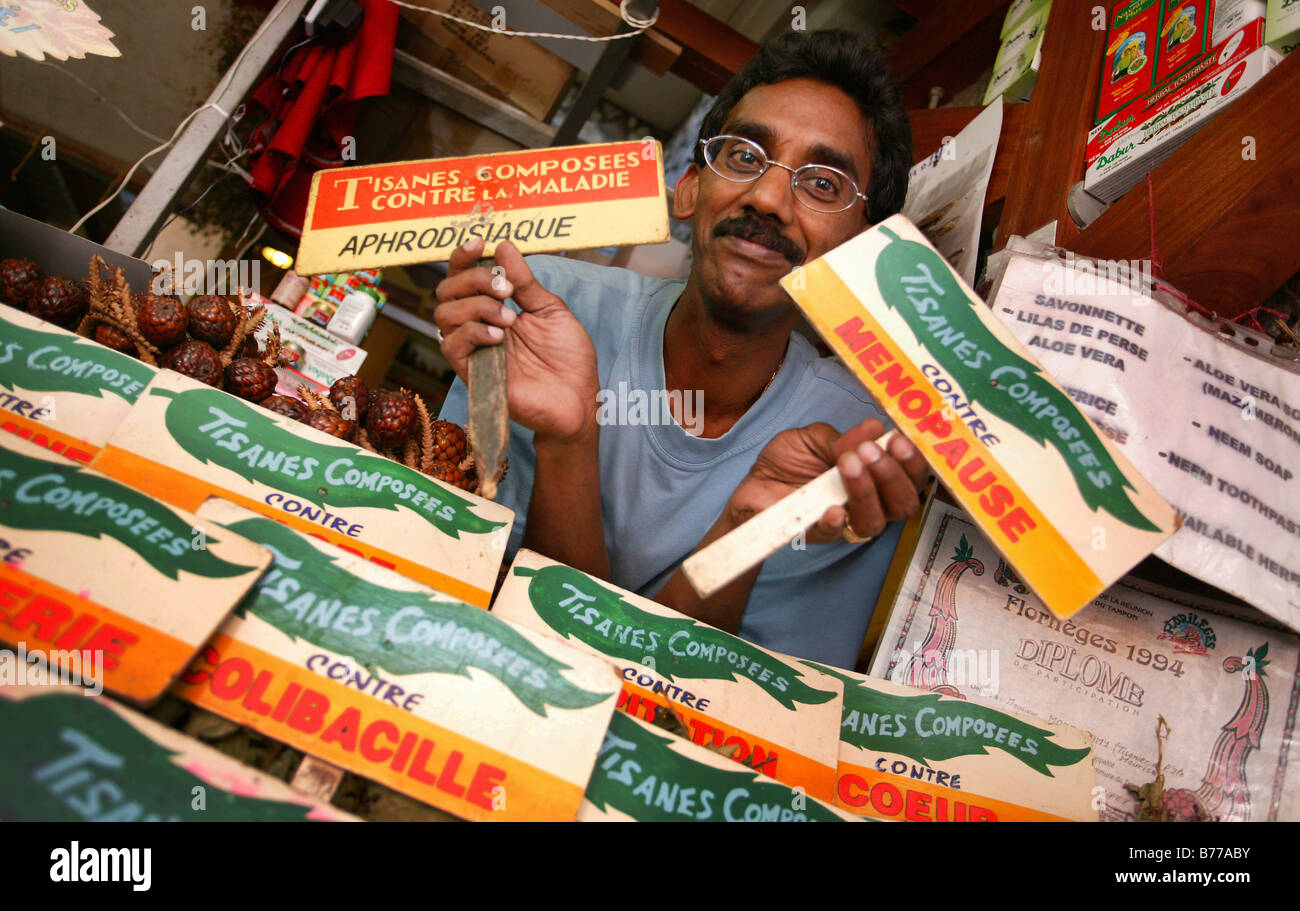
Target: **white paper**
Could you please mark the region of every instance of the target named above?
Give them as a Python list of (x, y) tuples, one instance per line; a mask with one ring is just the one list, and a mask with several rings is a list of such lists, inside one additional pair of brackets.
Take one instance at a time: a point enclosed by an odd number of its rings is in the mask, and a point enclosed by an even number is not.
[(1058, 619), (1022, 585), (961, 509), (937, 501), (931, 508), (871, 666), (871, 675), (948, 693), (1091, 731), (1102, 820), (1135, 819), (1138, 805), (1124, 785), (1142, 785), (1155, 780), (1158, 718), (1164, 716), (1171, 730), (1162, 752), (1167, 802), (1185, 812), (1193, 806), (1192, 793), (1206, 812), (1228, 821), (1300, 819), (1300, 789), (1295, 786), (1297, 770), (1288, 768), (1300, 690), (1300, 638), (1271, 624), (1244, 621), (1240, 610), (1220, 612), (1215, 604), (1181, 594), (1160, 597), (1126, 583), (1115, 585), (1066, 622)]
[(999, 97), (952, 139), (910, 170), (908, 192), (902, 211), (926, 236), (969, 285), (974, 283), (985, 197), (1001, 132), (1003, 113), (1003, 101)]
[(1300, 374), (1294, 366), (1255, 355), (1203, 329), (1132, 287), (1096, 280), (1088, 266), (1013, 254), (991, 305), (994, 311), (1184, 519), (1182, 528), (1156, 550), (1158, 556), (1186, 572), (1239, 597), (1297, 630), (1300, 626)]

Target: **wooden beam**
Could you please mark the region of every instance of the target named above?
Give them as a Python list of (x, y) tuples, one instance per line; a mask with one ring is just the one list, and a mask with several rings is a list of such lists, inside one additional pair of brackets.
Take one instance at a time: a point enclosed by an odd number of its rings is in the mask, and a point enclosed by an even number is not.
[(393, 72), (394, 80), (496, 132), (527, 147), (539, 148), (549, 145), (555, 133), (553, 128), (523, 111), (433, 66), (402, 50), (395, 50)]
[(906, 108), (926, 107), (931, 86), (942, 85), (950, 95), (960, 91), (975, 81), (984, 70), (992, 66), (999, 44), (999, 35), (1008, 4), (1007, 0), (941, 0), (933, 5), (932, 12), (901, 37), (886, 53), (886, 60), (899, 82)]
[[(1148, 258), (1154, 226), (1155, 253), (1163, 266), (1161, 276), (1187, 296), (1221, 315), (1233, 318), (1260, 304), (1300, 269), (1300, 135), (1300, 121), (1288, 114), (1300, 92), (1300, 54), (1292, 54), (1151, 173), (1151, 206), (1145, 180), (1122, 197), (1069, 246), (1079, 254), (1104, 259)], [(1247, 137), (1253, 140), (1253, 157), (1245, 157)]]
[(659, 18), (656, 29), (682, 46), (682, 53), (672, 68), (673, 72), (710, 94), (718, 94), (729, 79), (739, 71), (760, 49), (757, 44), (712, 16), (683, 0), (661, 0)]
[[(615, 33), (621, 22), (618, 3), (607, 0), (540, 0), (543, 4), (582, 28), (587, 33), (594, 36), (607, 36)], [(655, 29), (651, 29), (637, 39), (622, 39), (634, 41), (634, 46), (631, 53), (632, 59), (657, 75), (663, 75), (671, 69), (682, 53), (682, 46)]]
[(1026, 235), (1054, 219), (1059, 220), (1058, 244), (1068, 247), (1079, 232), (1067, 212), (1066, 204), (1071, 186), (1082, 179), (1084, 151), (1098, 94), (1106, 32), (1092, 29), (1092, 0), (1054, 0), (1042, 44), (1042, 63), (1022, 129), (1006, 196), (1006, 204), (997, 236), (997, 247), (1013, 234)]
[[(918, 163), (939, 149), (945, 137), (954, 137), (975, 117), (984, 110), (980, 107), (925, 109), (907, 111), (912, 128), (913, 148)], [(1027, 104), (1005, 104), (1001, 132), (985, 201), (986, 210), (1005, 197), (1010, 175), (1014, 169), (1020, 134), (1028, 109)]]

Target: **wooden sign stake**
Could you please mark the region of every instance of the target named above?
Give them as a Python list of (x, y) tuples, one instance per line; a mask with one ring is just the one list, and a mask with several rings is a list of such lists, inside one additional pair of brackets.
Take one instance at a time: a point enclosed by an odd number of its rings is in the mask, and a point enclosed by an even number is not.
[[(688, 580), (702, 598), (707, 598), (788, 544), (802, 532), (813, 526), (830, 506), (847, 504), (848, 497), (837, 467), (833, 467), (685, 560), (682, 569)], [(884, 450), (897, 431), (891, 430), (874, 442)]]

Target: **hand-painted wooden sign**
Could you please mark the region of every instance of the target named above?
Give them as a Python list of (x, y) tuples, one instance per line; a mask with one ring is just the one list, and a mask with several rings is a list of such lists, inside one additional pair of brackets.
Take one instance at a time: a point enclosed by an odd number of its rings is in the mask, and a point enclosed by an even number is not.
[(838, 822), (859, 819), (812, 797), (803, 790), (774, 781), (622, 712), (613, 714), (578, 816), (579, 821)]
[(199, 510), (202, 517), (260, 543), (275, 555), (275, 563), (173, 691), (202, 707), (456, 815), (477, 820), (574, 820), (620, 688), (610, 664), (510, 623), (243, 509), (213, 498)]
[(75, 688), (38, 686), (0, 686), (0, 728), (11, 734), (0, 739), (0, 822), (23, 821), (59, 822), (236, 821), (358, 821), (353, 816), (297, 792), (276, 779), (265, 775), (109, 699), (88, 697)]
[(657, 143), (648, 140), (554, 148), (325, 170), (314, 176), (296, 268), (302, 274), (342, 271), (446, 260), (457, 247), (479, 236), (486, 240), (483, 256), (492, 256), (498, 243), (509, 240), (525, 254), (667, 241), (669, 235), (662, 156)]
[(93, 468), (181, 508), (194, 511), (212, 494), (228, 499), (475, 605), (487, 608), (514, 515), (509, 509), (440, 482), (424, 474), (175, 373), (162, 370), (93, 462)]
[(158, 698), (271, 562), (268, 550), (97, 473), (77, 467), (13, 436), (0, 435), (0, 535), (10, 550), (0, 568), (0, 640), (61, 669), (61, 679), (84, 681), (144, 705)]
[(1092, 805), (1096, 780), (1092, 757), (1092, 736), (1087, 732), (1006, 712), (966, 700), (964, 696), (929, 692), (810, 662), (804, 662), (844, 682), (844, 710), (840, 730), (840, 758), (834, 803), (851, 812), (878, 818), (914, 821), (1006, 821), (1061, 820), (1097, 821), (1099, 815)]
[(158, 370), (139, 361), (7, 306), (0, 307), (0, 430), (12, 433), (76, 462), (88, 463), (122, 420)]
[(606, 657), (617, 665), (624, 684), (618, 707), (629, 714), (663, 722), (670, 707), (695, 743), (715, 747), (734, 746), (733, 760), (750, 764), (766, 776), (829, 801), (832, 797), (839, 749), (837, 732), (842, 706), (841, 682), (790, 657), (773, 653), (646, 599), (526, 550), (520, 551), (492, 608), (493, 614), (562, 639), (581, 649)]
[(783, 278), (782, 283), (838, 357), (854, 372), (1024, 580), (1060, 616), (1070, 616), (1125, 573), (1175, 531), (1174, 512), (989, 311), (909, 221), (897, 215)]

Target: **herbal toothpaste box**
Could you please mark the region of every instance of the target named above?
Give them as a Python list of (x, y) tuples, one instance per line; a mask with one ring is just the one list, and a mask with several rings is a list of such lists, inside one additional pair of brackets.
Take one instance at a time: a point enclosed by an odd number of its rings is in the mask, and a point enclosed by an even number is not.
[(1112, 5), (1107, 45), (1095, 122), (1099, 126), (1135, 105), (1148, 109), (1172, 91), (1192, 81), (1212, 65), (1225, 42), (1235, 33), (1257, 21), (1262, 30), (1265, 0), (1125, 0)]
[(6, 305), (0, 305), (0, 429), (28, 440), (74, 462), (89, 463), (138, 398), (158, 370), (134, 358), (108, 348)]
[(611, 719), (577, 819), (583, 822), (620, 821), (670, 822), (833, 822), (862, 820), (807, 794), (803, 789), (789, 787), (727, 760), (713, 752), (622, 712), (616, 712)]
[(1132, 114), (1131, 123), (1126, 117), (1112, 127), (1115, 131), (1095, 130), (1089, 144), (1089, 157), (1084, 184), (1086, 191), (1103, 202), (1113, 202), (1134, 185), (1149, 171), (1171, 155), (1219, 112), (1245, 93), (1269, 72), (1281, 58), (1271, 47), (1258, 47), (1243, 59), (1217, 66), (1152, 109)]
[[(913, 821), (1017, 821), (1054, 820), (1097, 821), (1091, 735), (1087, 732), (996, 708), (951, 692), (906, 686), (805, 661), (844, 683), (844, 703), (835, 804), (853, 813), (879, 818)], [(999, 659), (986, 653), (963, 665), (961, 673), (996, 687)], [(940, 656), (914, 655), (906, 679), (920, 685), (938, 665), (926, 663)]]
[(148, 704), (159, 697), (271, 563), (269, 550), (96, 472), (72, 464), (39, 447), (9, 435), (0, 435), (0, 536), (8, 550), (0, 567), (0, 640), (59, 669), (60, 681), (101, 688), (138, 704)]
[(154, 821), (245, 822), (357, 821), (354, 817), (198, 742), (104, 696), (90, 697), (79, 688), (34, 683), (0, 686), (0, 729), (22, 735), (0, 738), (0, 788), (5, 796), (0, 806), (0, 822), (150, 822)]
[(213, 498), (198, 510), (203, 518), (257, 542), (274, 554), (274, 565), (216, 635), (174, 693), (206, 709), (446, 811), (471, 820), (574, 820), (619, 692), (619, 679), (606, 661), (514, 624), (247, 510)]
[[(1295, 695), (1300, 692), (1300, 638), (1257, 612), (1172, 591), (1132, 578), (1113, 586), (1068, 620), (1057, 618), (1027, 588), (958, 507), (936, 502), (925, 521), (915, 553), (870, 666), (872, 676), (921, 687), (1090, 732), (1097, 782), (1096, 803), (1103, 821), (1136, 820), (1140, 803), (1132, 791), (1163, 776), (1165, 808), (1178, 819), (1215, 818), (1227, 821), (1300, 820), (1300, 791), (1289, 755), (1295, 740)], [(995, 686), (987, 674), (970, 674), (971, 661), (982, 656), (998, 669)]]
[(732, 760), (751, 763), (764, 776), (804, 789), (809, 795), (831, 800), (839, 751), (838, 733), (843, 687), (838, 679), (791, 658), (769, 651), (637, 595), (526, 550), (520, 550), (491, 609), (494, 614), (611, 660), (620, 672), (623, 687), (618, 706), (623, 712), (660, 723), (680, 722), (682, 735), (698, 744), (732, 750)]
[(994, 63), (992, 76), (982, 103), (987, 105), (999, 96), (1005, 96), (1010, 100), (1017, 100), (1031, 92), (1041, 61), (1041, 46), (1051, 6), (1050, 0), (1043, 0), (1026, 13), (1022, 21), (1005, 35)]
[(1004, 44), (1012, 31), (1032, 12), (1036, 12), (1038, 7), (1042, 5), (1050, 5), (1050, 0), (1012, 0), (1003, 22), (999, 36)]
[(1300, 43), (1300, 0), (1268, 0), (1265, 40), (1268, 45), (1283, 55), (1289, 55)]
[(514, 515), (509, 509), (436, 480), (406, 466), (166, 369), (156, 376), (92, 463), (95, 469), (179, 507), (194, 511), (211, 495), (223, 497), (475, 605), (487, 608)]

